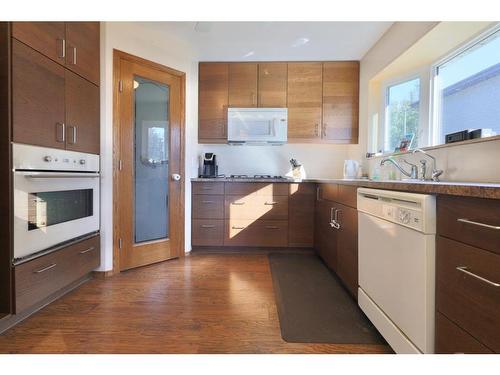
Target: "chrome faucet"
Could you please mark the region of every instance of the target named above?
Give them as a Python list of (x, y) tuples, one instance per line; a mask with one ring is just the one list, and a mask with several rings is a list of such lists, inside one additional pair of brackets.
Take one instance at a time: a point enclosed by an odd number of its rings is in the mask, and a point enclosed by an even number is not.
[[(438, 170), (436, 166), (436, 161), (435, 157), (429, 154), (423, 150), (421, 149), (416, 149), (412, 151), (412, 154), (419, 152), (423, 154), (432, 160), (432, 166), (431, 177), (432, 181), (438, 182), (439, 181), (439, 177), (443, 172), (443, 170)], [(421, 180), (426, 180), (426, 173), (427, 169), (425, 160), (420, 160), (421, 166)]]
[(410, 163), (404, 159), (403, 158), (399, 159), (401, 161), (411, 166), (411, 170), (412, 171), (408, 172), (401, 167), (395, 160), (389, 157), (390, 158), (385, 158), (381, 160), (380, 165), (383, 166), (386, 162), (390, 162), (391, 163), (398, 168), (400, 172), (404, 174), (406, 176), (411, 178), (412, 179), (418, 179), (418, 167), (414, 164)]

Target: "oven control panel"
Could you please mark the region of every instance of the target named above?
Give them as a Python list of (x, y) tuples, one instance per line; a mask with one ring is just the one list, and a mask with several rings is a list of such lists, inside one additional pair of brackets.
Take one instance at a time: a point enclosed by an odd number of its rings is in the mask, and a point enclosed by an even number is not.
[(38, 170), (61, 171), (88, 172), (99, 172), (99, 155), (50, 148), (13, 143), (13, 166), (15, 170)]

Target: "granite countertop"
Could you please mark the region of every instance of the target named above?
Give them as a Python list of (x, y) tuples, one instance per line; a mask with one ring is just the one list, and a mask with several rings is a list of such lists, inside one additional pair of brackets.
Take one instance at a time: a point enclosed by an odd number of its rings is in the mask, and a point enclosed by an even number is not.
[(240, 179), (230, 178), (192, 178), (191, 181), (196, 182), (236, 182), (293, 183), (332, 183), (380, 189), (406, 191), (415, 193), (434, 194), (440, 194), (460, 196), (466, 196), (482, 198), (500, 199), (500, 184), (494, 183), (458, 182), (450, 182), (446, 181), (442, 182), (425, 181), (391, 180), (346, 179), (310, 178), (304, 180), (282, 179), (266, 179), (266, 180), (251, 178)]

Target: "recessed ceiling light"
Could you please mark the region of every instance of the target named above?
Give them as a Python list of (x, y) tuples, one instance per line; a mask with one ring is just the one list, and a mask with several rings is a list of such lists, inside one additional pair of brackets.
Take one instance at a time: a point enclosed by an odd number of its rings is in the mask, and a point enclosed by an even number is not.
[(295, 40), (293, 44), (292, 42), (292, 47), (296, 48), (306, 44), (309, 42), (309, 38), (302, 37)]

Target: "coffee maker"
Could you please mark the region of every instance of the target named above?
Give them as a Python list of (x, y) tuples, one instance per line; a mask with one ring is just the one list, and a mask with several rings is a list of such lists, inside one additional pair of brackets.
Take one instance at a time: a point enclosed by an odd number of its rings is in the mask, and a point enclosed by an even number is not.
[(218, 173), (218, 168), (216, 160), (216, 155), (213, 153), (205, 153), (202, 158), (200, 177), (205, 178), (213, 178), (217, 177)]

